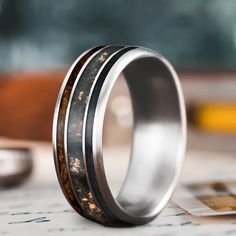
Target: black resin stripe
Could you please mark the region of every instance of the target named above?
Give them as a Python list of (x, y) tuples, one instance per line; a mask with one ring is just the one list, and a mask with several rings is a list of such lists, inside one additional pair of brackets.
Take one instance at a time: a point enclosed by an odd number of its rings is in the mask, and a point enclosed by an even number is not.
[(56, 120), (53, 122), (56, 122), (56, 134), (55, 138), (56, 144), (54, 159), (57, 176), (62, 190), (66, 198), (70, 204), (78, 213), (83, 214), (82, 210), (73, 192), (71, 184), (69, 178), (66, 166), (66, 162), (64, 148), (64, 131), (65, 115), (68, 104), (69, 97), (75, 80), (78, 74), (82, 68), (84, 64), (96, 51), (100, 50), (103, 46), (100, 46), (93, 48), (86, 52), (77, 62), (70, 70), (70, 74), (65, 75), (68, 78), (64, 87), (59, 101), (58, 99), (58, 111), (56, 115)]
[(118, 226), (121, 225), (125, 226), (126, 225), (131, 225), (126, 222), (122, 221), (115, 216), (111, 211), (107, 205), (105, 199), (103, 199), (102, 195), (98, 186), (98, 181), (97, 183), (96, 177), (93, 159), (92, 145), (93, 133), (93, 129), (94, 117), (98, 99), (102, 86), (105, 80), (107, 75), (112, 67), (119, 58), (127, 52), (131, 50), (137, 48), (135, 47), (129, 47), (122, 49), (122, 50), (112, 57), (103, 69), (97, 81), (90, 99), (88, 111), (87, 116), (86, 126), (85, 137), (86, 142), (85, 149), (86, 162), (87, 170), (89, 174), (90, 183), (92, 187), (94, 194), (96, 197), (96, 199), (104, 212), (107, 215), (112, 219), (114, 220), (114, 224)]
[(106, 214), (103, 209), (96, 200), (97, 200), (97, 196), (93, 196), (93, 193), (90, 188), (88, 182), (85, 172), (85, 164), (83, 158), (82, 139), (83, 135), (84, 117), (88, 99), (89, 94), (92, 87), (97, 74), (102, 66), (109, 60), (109, 58), (123, 48), (125, 46), (111, 46), (102, 49), (96, 54), (86, 66), (81, 74), (77, 84), (74, 84), (73, 89), (73, 93), (71, 99), (71, 104), (69, 108), (69, 113), (67, 131), (67, 151), (68, 169), (70, 180), (72, 184), (74, 192), (79, 203), (84, 212), (85, 216), (91, 220), (104, 224), (109, 225), (113, 225), (113, 222), (116, 221), (110, 214)]

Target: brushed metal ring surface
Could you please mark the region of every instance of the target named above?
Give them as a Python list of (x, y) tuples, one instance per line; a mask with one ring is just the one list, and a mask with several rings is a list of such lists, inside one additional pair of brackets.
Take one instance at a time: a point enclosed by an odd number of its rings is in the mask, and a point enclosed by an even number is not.
[[(53, 129), (53, 144), (55, 164), (58, 178), (62, 189), (68, 201), (77, 212), (86, 218), (105, 225), (114, 226), (127, 226), (144, 224), (154, 219), (161, 211), (169, 200), (177, 182), (185, 153), (186, 139), (186, 123), (184, 99), (178, 77), (173, 68), (165, 58), (155, 52), (148, 49), (134, 46), (109, 45), (94, 48), (87, 51), (78, 58), (71, 67), (62, 85), (58, 98), (55, 110)], [(113, 197), (107, 181), (103, 163), (102, 142), (103, 123), (108, 99), (114, 84), (121, 73), (123, 73), (130, 92), (134, 118), (132, 152), (127, 174), (118, 196)]]

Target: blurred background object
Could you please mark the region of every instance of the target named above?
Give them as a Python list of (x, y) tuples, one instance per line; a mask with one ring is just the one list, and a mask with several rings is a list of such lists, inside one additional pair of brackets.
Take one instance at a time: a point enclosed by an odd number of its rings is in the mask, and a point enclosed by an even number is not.
[(0, 148), (0, 187), (13, 187), (22, 183), (29, 177), (32, 172), (33, 168), (33, 162), (31, 150), (29, 148), (17, 147), (3, 147), (5, 148)]
[(56, 0), (43, 1), (31, 0), (0, 0), (0, 26), (1, 38), (0, 42), (1, 62), (0, 69), (5, 71), (14, 70), (44, 69), (60, 68), (71, 63), (80, 53), (94, 45), (112, 43), (141, 45), (154, 49), (167, 57), (176, 67), (187, 69), (234, 69), (236, 64), (235, 45), (236, 4), (235, 0), (220, 1), (202, 0), (187, 2), (183, 0), (151, 0), (147, 2), (143, 0), (136, 0), (112, 2), (107, 0), (95, 2), (80, 0), (61, 1), (59, 5)]
[[(185, 95), (189, 121), (189, 140), (188, 145), (190, 149), (202, 149), (235, 152), (236, 124), (236, 13), (236, 1), (232, 0), (223, 1), (219, 0), (202, 0), (187, 2), (183, 0), (152, 0), (148, 1), (140, 0), (121, 1), (113, 2), (107, 0), (95, 1), (74, 0), (57, 2), (53, 0), (46, 1), (26, 0), (0, 0), (0, 109), (1, 113), (0, 128), (0, 136), (18, 139), (42, 141), (50, 141), (54, 106), (60, 86), (69, 66), (84, 50), (99, 44), (131, 44), (148, 47), (161, 53), (173, 64), (179, 74)], [(109, 146), (113, 143), (126, 144), (132, 137), (132, 125), (131, 108), (128, 91), (123, 79), (117, 84), (109, 103), (104, 135), (105, 144)]]

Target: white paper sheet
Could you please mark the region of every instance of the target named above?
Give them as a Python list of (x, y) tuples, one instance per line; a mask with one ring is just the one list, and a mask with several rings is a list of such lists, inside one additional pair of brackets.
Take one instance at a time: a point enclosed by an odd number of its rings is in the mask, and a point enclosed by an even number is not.
[[(103, 226), (89, 221), (76, 214), (65, 199), (58, 185), (54, 169), (51, 148), (47, 145), (36, 145), (34, 150), (35, 166), (34, 174), (28, 183), (16, 189), (0, 190), (0, 235), (30, 235), (34, 236), (53, 235), (64, 235), (68, 236), (77, 235), (91, 235), (95, 236), (114, 235), (121, 236), (158, 235), (182, 235), (180, 236), (189, 235), (203, 236), (218, 235), (236, 235), (236, 216), (224, 217), (194, 217), (171, 202), (164, 210), (159, 217), (149, 224), (142, 226), (130, 228), (112, 228)], [(196, 152), (194, 153), (189, 153), (186, 161), (181, 179), (181, 183), (199, 179), (229, 179), (235, 178), (236, 157), (227, 155), (203, 152)], [(117, 169), (117, 158), (122, 155), (122, 151), (116, 151), (112, 150), (111, 153), (116, 153), (117, 156), (112, 156), (110, 165)]]

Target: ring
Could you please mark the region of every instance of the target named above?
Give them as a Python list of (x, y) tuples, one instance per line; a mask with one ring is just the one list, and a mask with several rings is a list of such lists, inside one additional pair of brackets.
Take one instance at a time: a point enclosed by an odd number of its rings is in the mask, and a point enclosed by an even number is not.
[(1, 147), (0, 150), (0, 188), (11, 187), (13, 187), (24, 182), (24, 181), (28, 179), (32, 172), (33, 168), (32, 152), (29, 148), (19, 147)]
[[(124, 226), (141, 225), (151, 221), (162, 211), (172, 194), (176, 185), (185, 153), (186, 139), (186, 120), (184, 100), (178, 76), (168, 61), (160, 55), (153, 51), (142, 47), (130, 46), (109, 45), (92, 48), (81, 55), (70, 68), (60, 90), (55, 110), (53, 126), (53, 145), (56, 170), (59, 182), (65, 196), (70, 204), (80, 215), (95, 222), (110, 226)], [(104, 117), (109, 95), (115, 82), (121, 73), (123, 73), (130, 92), (134, 121), (133, 130), (132, 153), (126, 177), (118, 195), (113, 197), (107, 181), (103, 163), (102, 140)]]

